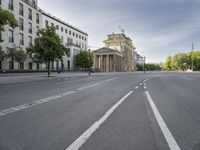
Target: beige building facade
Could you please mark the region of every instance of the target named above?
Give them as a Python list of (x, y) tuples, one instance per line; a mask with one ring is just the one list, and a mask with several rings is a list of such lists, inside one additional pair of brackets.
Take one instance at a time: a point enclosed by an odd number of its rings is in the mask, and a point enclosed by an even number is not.
[(93, 54), (93, 69), (96, 70), (106, 72), (119, 72), (123, 71), (123, 54), (120, 52), (116, 50), (104, 47), (102, 48), (101, 48), (92, 52)]
[(118, 51), (123, 54), (123, 71), (129, 72), (134, 70), (134, 53), (135, 47), (133, 45), (132, 40), (123, 33), (116, 34), (112, 33), (114, 34), (110, 34), (106, 37), (108, 38), (103, 42), (105, 43), (105, 47), (113, 49)]

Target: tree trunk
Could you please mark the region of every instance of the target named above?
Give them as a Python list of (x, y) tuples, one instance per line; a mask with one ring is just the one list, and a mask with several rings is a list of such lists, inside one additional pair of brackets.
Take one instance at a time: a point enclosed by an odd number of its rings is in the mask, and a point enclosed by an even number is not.
[(48, 61), (47, 64), (48, 73), (48, 77), (50, 77), (50, 61)]

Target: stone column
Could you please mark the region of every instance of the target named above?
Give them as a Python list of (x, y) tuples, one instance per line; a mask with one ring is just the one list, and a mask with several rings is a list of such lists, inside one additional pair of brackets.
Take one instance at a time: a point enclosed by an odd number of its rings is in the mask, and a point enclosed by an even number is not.
[(96, 56), (97, 55), (93, 54), (93, 62), (94, 64), (93, 65), (95, 70), (96, 66)]
[(114, 68), (114, 72), (116, 72), (116, 55), (114, 53), (114, 60), (113, 58)]
[(106, 72), (107, 72), (111, 71), (108, 69), (110, 68), (109, 65), (109, 55), (107, 55), (106, 58)]
[(103, 55), (100, 55), (100, 70), (103, 71)]

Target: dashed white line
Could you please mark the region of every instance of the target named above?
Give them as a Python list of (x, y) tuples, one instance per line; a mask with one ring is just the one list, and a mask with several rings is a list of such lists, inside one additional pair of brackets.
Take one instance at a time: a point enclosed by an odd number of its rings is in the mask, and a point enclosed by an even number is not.
[(152, 78), (147, 78), (149, 79), (146, 79), (142, 82), (144, 83), (151, 79)]
[(106, 79), (108, 80), (101, 81), (98, 83), (93, 84), (79, 88), (78, 88), (74, 90), (65, 92), (55, 95), (45, 98), (41, 99), (28, 103), (22, 105), (18, 105), (18, 106), (3, 110), (0, 111), (0, 117), (13, 113), (18, 111), (32, 107), (40, 104), (45, 103), (50, 101), (55, 100), (62, 97), (73, 94), (77, 92), (78, 92), (94, 87), (106, 82), (112, 81), (113, 80), (117, 78), (112, 78), (110, 79)]
[(138, 84), (141, 86), (142, 84), (143, 83)]
[(169, 129), (164, 121), (157, 108), (150, 95), (148, 91), (145, 91), (146, 95), (152, 109), (158, 123), (165, 138), (169, 146), (170, 150), (181, 150), (179, 146), (171, 133)]
[(140, 87), (138, 86), (137, 86), (133, 89), (138, 89)]
[(144, 87), (145, 91), (147, 88), (145, 85)]
[(102, 117), (96, 122), (91, 126), (77, 139), (67, 148), (64, 150), (78, 150), (87, 140), (101, 125), (103, 123), (107, 120), (107, 119), (120, 104), (128, 97), (134, 92), (132, 91), (131, 91), (128, 93), (122, 98), (111, 108), (105, 113), (103, 117)]

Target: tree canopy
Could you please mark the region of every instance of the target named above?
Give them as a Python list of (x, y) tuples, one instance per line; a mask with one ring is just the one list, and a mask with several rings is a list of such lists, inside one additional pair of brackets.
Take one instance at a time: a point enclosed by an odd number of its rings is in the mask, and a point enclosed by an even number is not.
[(200, 51), (194, 51), (196, 52), (180, 53), (176, 54), (173, 56), (169, 56), (164, 63), (162, 67), (163, 70), (170, 70), (168, 71), (173, 70), (171, 71), (177, 70), (184, 71), (188, 69), (192, 70), (192, 63), (193, 65), (193, 70), (196, 71), (200, 70)]
[(20, 62), (18, 63), (23, 62), (27, 59), (27, 55), (25, 51), (23, 50), (22, 49), (22, 48), (18, 46), (19, 47), (7, 48), (7, 50), (6, 57), (11, 59), (13, 61)]
[(34, 61), (43, 63), (47, 63), (48, 74), (48, 78), (50, 75), (50, 62), (52, 62), (56, 60), (62, 60), (62, 58), (68, 51), (68, 49), (64, 47), (59, 36), (60, 35), (57, 35), (54, 27), (48, 27), (45, 29), (41, 29), (39, 32), (39, 37), (35, 39), (35, 44), (27, 49), (27, 53), (31, 56)]
[(84, 69), (90, 69), (93, 65), (92, 54), (89, 52), (85, 50), (81, 50), (79, 53), (79, 54), (76, 55), (74, 59), (74, 63), (76, 67)]
[(6, 53), (3, 51), (1, 45), (0, 48), (0, 61), (1, 61), (6, 57)]
[[(157, 71), (161, 70), (161, 68), (159, 64), (147, 63), (145, 65), (145, 70), (152, 71)], [(144, 69), (144, 64), (136, 64), (137, 71), (143, 71)]]
[[(0, 7), (0, 19), (1, 17), (0, 22), (0, 31), (4, 31), (4, 26), (8, 24), (10, 26), (13, 28), (17, 27), (18, 25), (17, 19), (16, 21), (14, 14), (10, 11), (6, 10), (5, 10)], [(0, 43), (1, 42), (4, 40), (0, 39)]]

